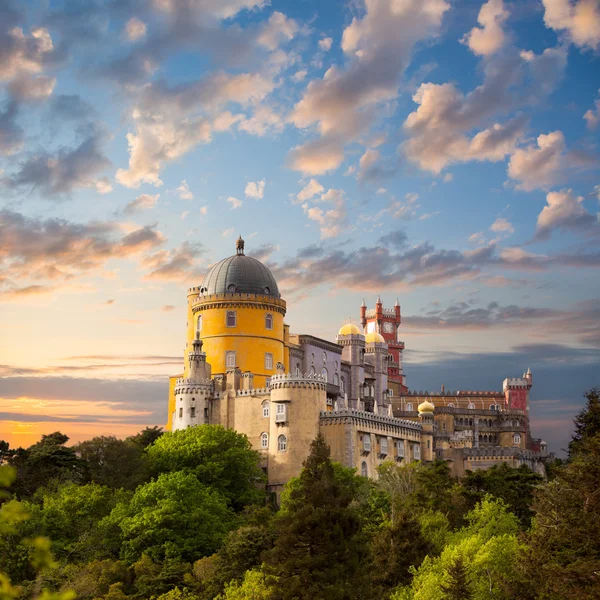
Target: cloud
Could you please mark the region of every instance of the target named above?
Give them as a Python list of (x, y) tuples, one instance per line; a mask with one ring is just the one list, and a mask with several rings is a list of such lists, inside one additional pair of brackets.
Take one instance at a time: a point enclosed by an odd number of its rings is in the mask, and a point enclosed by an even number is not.
[(264, 179), (256, 182), (247, 182), (244, 193), (247, 198), (261, 199), (263, 198), (266, 182)]
[(490, 231), (498, 233), (504, 233), (510, 235), (514, 232), (514, 228), (512, 224), (505, 218), (499, 216), (490, 227)]
[(10, 93), (15, 99), (33, 101), (47, 99), (53, 92), (56, 82), (55, 78), (42, 75), (34, 77), (26, 77), (16, 78), (11, 81), (8, 87)]
[(600, 7), (596, 0), (547, 0), (541, 0), (545, 10), (544, 21), (547, 27), (557, 31), (564, 31), (570, 40), (577, 46), (596, 50), (600, 44)]
[(205, 216), (208, 212), (208, 206), (203, 206), (201, 207), (200, 207), (199, 211), (202, 216)]
[(136, 17), (132, 17), (126, 22), (125, 29), (127, 37), (130, 41), (137, 41), (145, 37), (147, 32), (147, 26), (143, 21)]
[(230, 203), (231, 207), (231, 210), (239, 209), (243, 204), (243, 201), (231, 196), (230, 196), (226, 198), (226, 201)]
[(26, 187), (37, 190), (40, 194), (52, 196), (56, 195), (67, 194), (78, 188), (96, 187), (98, 183), (97, 176), (101, 171), (110, 166), (110, 162), (104, 154), (103, 147), (107, 137), (103, 129), (93, 126), (83, 132), (81, 141), (75, 148), (61, 148), (53, 153), (43, 151), (30, 155), (24, 162), (20, 163), (17, 172), (0, 180), (1, 183), (10, 188), (15, 189)]
[(30, 34), (25, 33), (22, 28), (16, 26), (1, 32), (0, 45), (0, 80), (8, 81), (32, 74), (40, 73), (51, 60), (53, 55), (54, 47), (49, 31), (45, 28), (33, 28)]
[(322, 79), (310, 81), (302, 98), (295, 106), (289, 120), (297, 127), (303, 129), (316, 125), (320, 137), (293, 149), (288, 158), (288, 164), (292, 168), (314, 176), (337, 168), (343, 162), (345, 145), (367, 131), (375, 117), (374, 106), (393, 100), (397, 95), (400, 79), (415, 44), (437, 34), (444, 14), (451, 6), (442, 0), (407, 0), (401, 3), (390, 0), (366, 0), (366, 13), (360, 18), (354, 18), (343, 33), (341, 47), (349, 63), (343, 70), (335, 66), (329, 68)]
[(296, 199), (293, 203), (302, 203), (312, 198), (318, 194), (320, 194), (324, 191), (324, 187), (315, 179), (311, 179), (302, 190), (297, 194)]
[(298, 71), (291, 77), (292, 80), (296, 82), (300, 82), (304, 80), (306, 78), (307, 74), (307, 70), (303, 69)]
[(123, 213), (127, 215), (131, 215), (144, 210), (148, 210), (154, 208), (156, 205), (160, 194), (151, 195), (149, 194), (142, 194), (134, 200), (127, 204), (123, 210)]
[(174, 305), (164, 305), (161, 307), (161, 311), (164, 312), (171, 312), (176, 309)]
[(169, 281), (174, 280), (182, 280), (199, 274), (196, 259), (204, 252), (203, 247), (199, 244), (191, 244), (185, 241), (179, 248), (168, 250), (161, 250), (147, 257), (143, 261), (143, 265), (150, 270), (144, 279)]
[(467, 34), (462, 39), (463, 43), (466, 43), (474, 54), (486, 56), (497, 52), (504, 45), (505, 34), (502, 28), (502, 24), (508, 18), (509, 13), (504, 6), (503, 0), (488, 0), (488, 2), (482, 5), (478, 17), (478, 22), (481, 27), (475, 27)]
[(190, 190), (186, 180), (182, 180), (181, 185), (175, 189), (181, 199), (187, 200), (191, 200), (194, 198), (194, 194)]
[[(593, 130), (597, 127), (600, 122), (600, 98), (595, 100), (594, 108), (587, 110), (583, 117), (586, 121), (588, 129)], [(600, 90), (598, 92), (600, 95)]]
[(224, 237), (228, 237), (232, 235), (234, 230), (233, 228), (229, 228), (222, 231), (221, 234)]
[(281, 12), (274, 11), (268, 21), (262, 27), (261, 31), (257, 39), (258, 43), (270, 50), (275, 50), (280, 44), (291, 41), (298, 31), (299, 27), (295, 20), (289, 18)]
[(589, 232), (592, 227), (598, 227), (598, 219), (584, 208), (583, 203), (583, 196), (576, 197), (571, 190), (562, 190), (558, 192), (551, 192), (547, 194), (546, 199), (547, 204), (542, 210), (538, 217), (535, 235), (535, 240), (541, 240), (549, 238), (552, 232), (557, 229), (569, 230), (575, 233), (582, 232)]
[(272, 254), (280, 249), (279, 245), (267, 244), (262, 245), (252, 249), (248, 254), (253, 257), (262, 262), (268, 260)]
[(309, 219), (318, 223), (320, 231), (321, 238), (325, 239), (337, 237), (341, 232), (348, 228), (348, 224), (346, 206), (346, 201), (342, 190), (331, 189), (320, 197), (320, 202), (329, 202), (333, 204), (333, 208), (327, 210), (314, 206), (311, 207), (306, 201), (302, 206), (304, 212)]
[(568, 172), (577, 169), (584, 169), (596, 165), (597, 161), (590, 157), (567, 151), (563, 133), (559, 131), (554, 131), (547, 134), (540, 134), (537, 139), (537, 145), (532, 145), (516, 149), (511, 156), (508, 165), (508, 176), (518, 182), (516, 188), (527, 191), (537, 189), (546, 189), (562, 182), (566, 177)]
[(14, 100), (8, 102), (5, 109), (0, 111), (0, 155), (8, 156), (16, 153), (23, 147), (23, 129), (17, 123), (16, 118), (18, 114), (18, 103)]
[(331, 37), (327, 37), (320, 40), (319, 39), (318, 45), (321, 51), (327, 52), (331, 49), (333, 41)]
[(363, 154), (359, 160), (357, 175), (357, 179), (360, 181), (378, 182), (385, 178), (393, 175), (398, 170), (399, 164), (391, 163), (381, 159), (381, 154), (378, 149), (370, 148)]

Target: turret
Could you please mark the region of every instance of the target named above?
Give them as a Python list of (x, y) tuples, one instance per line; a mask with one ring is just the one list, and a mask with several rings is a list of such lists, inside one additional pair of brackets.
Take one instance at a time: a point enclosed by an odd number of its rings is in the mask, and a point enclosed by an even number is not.
[(401, 324), (401, 309), (398, 298), (397, 297), (394, 307), (397, 325)]
[(361, 325), (363, 329), (363, 332), (366, 325), (366, 304), (364, 299), (363, 297), (362, 303), (360, 309), (360, 313)]

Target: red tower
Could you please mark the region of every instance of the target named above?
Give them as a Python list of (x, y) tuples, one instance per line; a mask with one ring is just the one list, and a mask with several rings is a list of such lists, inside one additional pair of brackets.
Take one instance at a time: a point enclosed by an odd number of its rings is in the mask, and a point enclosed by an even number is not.
[(384, 309), (379, 295), (374, 309), (367, 309), (364, 299), (360, 309), (361, 324), (365, 333), (375, 331), (381, 334), (388, 345), (388, 384), (395, 394), (407, 393), (408, 389), (405, 384), (405, 377), (403, 373), (402, 358), (402, 353), (404, 349), (404, 343), (398, 340), (398, 333), (401, 322), (401, 311), (398, 299), (393, 309)]

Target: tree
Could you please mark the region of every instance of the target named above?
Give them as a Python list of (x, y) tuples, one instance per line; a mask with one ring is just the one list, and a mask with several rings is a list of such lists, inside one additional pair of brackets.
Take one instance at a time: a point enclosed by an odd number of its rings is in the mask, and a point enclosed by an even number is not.
[(194, 474), (198, 481), (220, 492), (236, 511), (242, 510), (244, 506), (264, 500), (264, 491), (258, 486), (264, 482), (264, 475), (259, 466), (260, 455), (253, 450), (247, 437), (230, 429), (215, 425), (202, 425), (164, 434), (153, 443), (147, 450), (152, 470), (156, 473), (170, 473), (176, 471), (183, 471)]
[(320, 434), (311, 445), (311, 450), (295, 487), (289, 495), (286, 510), (276, 517), (274, 525), (277, 537), (273, 548), (264, 555), (267, 583), (273, 587), (273, 600), (328, 598), (332, 600), (370, 597), (370, 591), (366, 569), (368, 560), (368, 546), (357, 512), (351, 505), (354, 498), (353, 485), (348, 486), (336, 478), (336, 471), (330, 459), (330, 450)]
[(73, 448), (86, 465), (88, 478), (93, 482), (115, 489), (121, 489), (134, 490), (137, 486), (148, 480), (149, 476), (147, 459), (142, 446), (134, 441), (117, 439), (113, 436), (100, 436), (80, 443)]
[(43, 435), (41, 440), (26, 450), (18, 449), (8, 463), (17, 468), (17, 478), (13, 487), (13, 491), (18, 498), (27, 498), (32, 496), (38, 488), (44, 486), (54, 479), (58, 482), (65, 482), (69, 481), (80, 482), (85, 479), (85, 463), (76, 454), (73, 448), (67, 447), (68, 436), (57, 432), (47, 435)]
[(470, 576), (462, 559), (459, 555), (449, 566), (446, 572), (447, 578), (446, 583), (442, 583), (440, 587), (444, 594), (444, 600), (469, 600), (473, 597), (470, 588)]
[(271, 600), (272, 596), (272, 591), (265, 579), (265, 575), (259, 570), (251, 570), (246, 572), (243, 581), (239, 584), (236, 580), (225, 586), (225, 590), (223, 594), (216, 597), (215, 600)]
[(160, 475), (158, 479), (138, 487), (129, 503), (122, 503), (113, 509), (108, 521), (118, 526), (122, 535), (121, 558), (130, 563), (140, 559), (144, 552), (155, 561), (173, 558), (191, 562), (218, 550), (225, 536), (236, 524), (236, 520), (225, 499), (220, 493), (203, 484), (191, 473), (175, 472)]
[(3, 440), (0, 440), (0, 465), (6, 464), (15, 454), (17, 450), (11, 450), (9, 443)]
[(563, 600), (590, 600), (600, 596), (600, 435), (590, 436), (584, 433), (579, 440), (568, 465), (559, 470), (555, 478), (537, 492), (533, 506), (536, 513), (532, 526), (529, 542), (531, 546), (531, 563), (530, 576), (536, 583), (540, 600), (552, 600), (557, 597)]
[(575, 429), (569, 446), (569, 454), (571, 458), (578, 452), (586, 440), (592, 438), (600, 433), (600, 388), (596, 387), (588, 391), (585, 395), (587, 403), (584, 409), (578, 414), (574, 420)]
[(160, 437), (164, 434), (164, 430), (158, 426), (152, 427), (147, 427), (139, 433), (133, 436), (131, 436), (126, 440), (136, 444), (143, 449), (145, 449), (156, 441)]

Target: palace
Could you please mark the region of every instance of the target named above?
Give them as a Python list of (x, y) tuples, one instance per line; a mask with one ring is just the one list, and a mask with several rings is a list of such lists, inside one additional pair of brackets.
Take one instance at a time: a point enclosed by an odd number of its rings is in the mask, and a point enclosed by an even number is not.
[(237, 239), (236, 254), (216, 263), (199, 286), (188, 289), (187, 334), (183, 373), (170, 378), (167, 430), (177, 430), (205, 423), (220, 424), (245, 434), (261, 454), (270, 490), (279, 493), (287, 480), (299, 473), (312, 441), (320, 431), (331, 448), (332, 458), (366, 476), (377, 477), (377, 468), (384, 460), (402, 461), (446, 459), (455, 475), (505, 462), (513, 466), (524, 464), (543, 474), (548, 454), (545, 442), (532, 438), (529, 425), (529, 392), (533, 383), (530, 369), (520, 378), (505, 378), (501, 391), (408, 391), (402, 363), (403, 344), (398, 337), (402, 314), (398, 301), (393, 309), (385, 309), (378, 297), (374, 309), (360, 307), (360, 325), (348, 323), (339, 328), (335, 343), (309, 335), (291, 333), (284, 321), (287, 303), (281, 298), (275, 278), (265, 265), (244, 253), (244, 240)]

